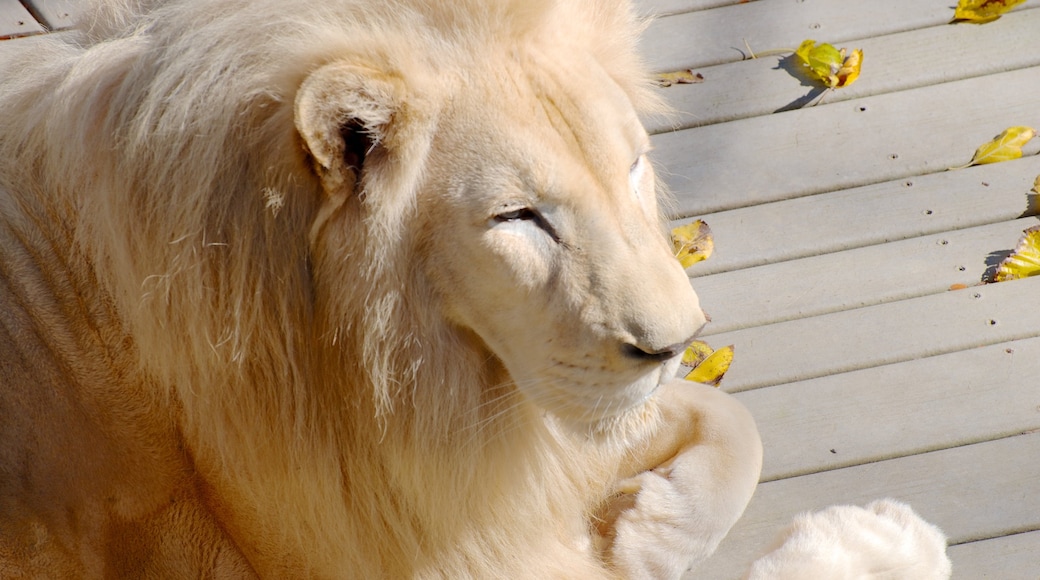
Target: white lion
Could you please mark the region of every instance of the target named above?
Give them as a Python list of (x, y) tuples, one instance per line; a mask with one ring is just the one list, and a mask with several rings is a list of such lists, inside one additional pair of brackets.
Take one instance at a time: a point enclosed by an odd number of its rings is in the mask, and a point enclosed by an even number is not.
[(662, 232), (647, 137), (636, 115), (656, 108), (633, 48), (639, 26), (622, 0), (333, 0), (108, 0), (92, 6), (78, 31), (22, 40), (0, 48), (0, 480), (0, 577), (674, 578), (711, 553), (744, 509), (758, 480), (762, 451), (754, 422), (742, 405), (718, 390), (672, 380), (680, 353), (706, 320)]

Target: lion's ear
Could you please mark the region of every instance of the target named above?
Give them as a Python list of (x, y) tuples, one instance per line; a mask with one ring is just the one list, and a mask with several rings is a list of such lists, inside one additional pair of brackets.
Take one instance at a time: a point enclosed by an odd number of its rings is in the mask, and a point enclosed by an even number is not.
[(301, 84), (295, 100), (295, 125), (312, 159), (326, 193), (335, 206), (353, 192), (367, 155), (383, 141), (394, 114), (399, 106), (401, 87), (393, 78), (374, 70), (344, 63), (332, 63), (315, 70)]

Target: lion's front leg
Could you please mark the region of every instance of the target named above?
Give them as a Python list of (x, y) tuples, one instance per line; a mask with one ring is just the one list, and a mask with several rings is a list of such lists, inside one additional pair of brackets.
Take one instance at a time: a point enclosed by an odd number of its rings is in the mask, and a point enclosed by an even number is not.
[(601, 531), (607, 560), (625, 578), (655, 579), (676, 578), (712, 553), (743, 512), (758, 482), (762, 459), (762, 446), (755, 422), (745, 407), (731, 396), (714, 388), (677, 379), (661, 387), (655, 397), (662, 423), (655, 437), (640, 449), (633, 450), (626, 472), (635, 474), (620, 481), (617, 494), (604, 509)]

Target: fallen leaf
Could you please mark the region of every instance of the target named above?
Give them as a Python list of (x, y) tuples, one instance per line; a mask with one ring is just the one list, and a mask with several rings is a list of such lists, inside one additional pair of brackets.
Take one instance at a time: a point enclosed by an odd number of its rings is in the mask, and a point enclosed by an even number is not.
[(995, 20), (1018, 4), (1025, 2), (1025, 0), (960, 0), (955, 10), (954, 21), (963, 21), (977, 23), (983, 23)]
[(1032, 190), (1035, 194), (1040, 194), (1040, 175), (1039, 175), (1035, 178)]
[(816, 44), (814, 40), (809, 39), (802, 42), (795, 51), (795, 55), (808, 75), (815, 80), (822, 82), (829, 88), (833, 89), (846, 87), (854, 82), (858, 78), (863, 58), (863, 53), (861, 49), (855, 49), (849, 55), (844, 47), (840, 50), (827, 43)]
[[(862, 49), (854, 49), (845, 59), (841, 67), (836, 74), (838, 79), (838, 83), (835, 88), (845, 87), (853, 83), (859, 77), (863, 55)], [(841, 54), (845, 55), (845, 49), (841, 49)]]
[(1022, 126), (1015, 126), (1005, 130), (991, 141), (984, 144), (977, 149), (971, 161), (966, 165), (950, 169), (961, 169), (976, 165), (994, 163), (1016, 159), (1022, 157), (1022, 147), (1036, 135), (1036, 131), (1030, 127)]
[(712, 232), (706, 223), (699, 219), (689, 224), (672, 229), (671, 236), (676, 257), (684, 269), (706, 259), (712, 255), (714, 246)]
[(711, 355), (715, 351), (708, 344), (702, 341), (695, 340), (687, 347), (683, 354), (682, 360), (682, 364), (691, 368), (695, 367)]
[(734, 346), (731, 345), (715, 350), (702, 341), (695, 341), (687, 349), (683, 356), (683, 364), (694, 367), (683, 377), (687, 380), (714, 386), (718, 386), (727, 371), (734, 357)]
[(964, 284), (960, 283), (954, 283), (956, 284), (951, 284), (949, 288), (950, 291), (962, 290), (967, 288), (968, 287)]
[(1000, 282), (1029, 277), (1040, 274), (1040, 224), (1025, 230), (1013, 253), (1000, 262), (994, 277), (994, 282)]
[(695, 73), (691, 70), (683, 70), (656, 74), (654, 80), (657, 85), (663, 87), (668, 87), (677, 84), (691, 84), (700, 83), (704, 81), (703, 75), (699, 73)]

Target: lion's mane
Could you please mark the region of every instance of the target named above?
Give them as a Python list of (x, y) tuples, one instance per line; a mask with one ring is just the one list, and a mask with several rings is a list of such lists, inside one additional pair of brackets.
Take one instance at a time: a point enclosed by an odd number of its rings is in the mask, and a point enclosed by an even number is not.
[[(75, 313), (111, 353), (133, 362), (117, 370), (121, 384), (92, 384), (81, 353), (65, 353), (71, 379), (98, 401), (135, 407), (120, 390), (127, 383), (146, 393), (148, 413), (167, 413), (178, 422), (187, 452), (216, 507), (249, 506), (251, 511), (226, 525), (232, 532), (266, 521), (268, 532), (241, 547), (249, 555), (262, 554), (267, 566), (319, 573), (349, 570), (354, 577), (400, 577), (423, 573), (462, 577), (493, 560), (512, 569), (486, 570), (485, 578), (598, 574), (591, 547), (585, 560), (558, 546), (561, 537), (583, 537), (585, 521), (575, 509), (603, 492), (611, 473), (591, 449), (571, 450), (540, 415), (520, 404), (498, 362), (488, 360), (476, 339), (443, 320), (409, 250), (416, 222), (415, 199), (428, 143), (406, 131), (387, 136), (399, 145), (366, 174), (360, 195), (346, 206), (352, 227), (312, 237), (323, 192), (293, 126), (293, 97), (307, 73), (343, 54), (390, 70), (423, 88), (424, 99), (442, 99), (437, 76), (502, 43), (577, 43), (591, 51), (637, 104), (652, 106), (633, 52), (638, 25), (623, 3), (577, 0), (453, 1), (176, 0), (169, 2), (100, 2), (79, 30), (11, 43), (0, 56), (0, 188), (8, 192), (8, 227), (42, 269), (61, 271), (87, 306)], [(313, 555), (307, 563), (292, 558), (299, 551)]]

